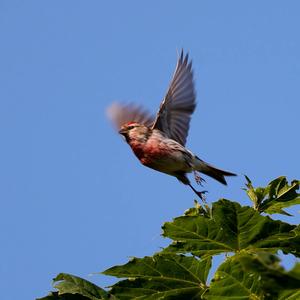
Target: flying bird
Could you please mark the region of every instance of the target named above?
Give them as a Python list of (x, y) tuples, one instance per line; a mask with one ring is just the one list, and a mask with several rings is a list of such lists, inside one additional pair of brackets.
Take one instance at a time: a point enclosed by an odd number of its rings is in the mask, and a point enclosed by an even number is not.
[(236, 174), (216, 168), (202, 160), (185, 147), (191, 116), (196, 107), (196, 99), (193, 78), (192, 63), (189, 59), (188, 54), (184, 55), (182, 50), (177, 62), (175, 71), (166, 95), (162, 101), (155, 117), (150, 114), (140, 106), (130, 104), (126, 105), (118, 103), (113, 103), (107, 110), (109, 118), (112, 120), (118, 131), (125, 139), (138, 159), (143, 165), (163, 173), (176, 177), (179, 181), (188, 186), (203, 200), (205, 191), (197, 191), (191, 184), (187, 174), (193, 172), (194, 174), (196, 183), (200, 184), (204, 179), (200, 176), (199, 172), (209, 176), (226, 185), (225, 176), (236, 176)]

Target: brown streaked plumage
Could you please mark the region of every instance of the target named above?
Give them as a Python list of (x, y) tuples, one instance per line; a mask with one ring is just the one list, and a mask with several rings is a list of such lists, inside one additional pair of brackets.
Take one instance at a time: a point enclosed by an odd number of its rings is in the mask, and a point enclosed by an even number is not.
[(188, 133), (191, 116), (196, 107), (195, 95), (193, 78), (192, 63), (188, 58), (188, 54), (184, 55), (182, 51), (178, 60), (176, 68), (170, 85), (155, 118), (141, 107), (133, 105), (124, 105), (117, 103), (112, 104), (108, 110), (108, 115), (119, 131), (119, 133), (123, 135), (135, 154), (142, 164), (148, 167), (175, 177), (184, 184), (189, 185), (194, 192), (203, 199), (203, 192), (199, 192), (194, 189), (186, 175), (187, 173), (194, 172), (197, 183), (201, 183), (202, 179), (197, 172), (198, 171), (213, 178), (226, 185), (225, 176), (235, 176), (235, 174), (216, 168), (200, 159), (185, 147), (186, 140)]

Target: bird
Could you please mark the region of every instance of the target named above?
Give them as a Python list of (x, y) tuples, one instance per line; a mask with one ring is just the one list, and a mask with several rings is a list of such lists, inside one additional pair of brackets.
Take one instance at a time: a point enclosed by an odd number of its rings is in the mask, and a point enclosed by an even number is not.
[(196, 98), (193, 75), (192, 62), (189, 58), (189, 53), (184, 54), (184, 50), (181, 50), (174, 73), (166, 94), (161, 103), (156, 116), (152, 115), (141, 106), (132, 103), (126, 104), (115, 102), (108, 107), (107, 112), (109, 118), (131, 148), (133, 152), (140, 162), (145, 166), (155, 170), (175, 177), (182, 183), (190, 187), (193, 191), (201, 200), (205, 201), (205, 193), (208, 191), (198, 191), (192, 185), (186, 174), (194, 172), (195, 182), (201, 185), (205, 181), (199, 173), (209, 176), (221, 183), (227, 185), (225, 178), (227, 176), (236, 176), (236, 174), (217, 168), (201, 159), (196, 155), (185, 147), (189, 129), (191, 117), (196, 107)]

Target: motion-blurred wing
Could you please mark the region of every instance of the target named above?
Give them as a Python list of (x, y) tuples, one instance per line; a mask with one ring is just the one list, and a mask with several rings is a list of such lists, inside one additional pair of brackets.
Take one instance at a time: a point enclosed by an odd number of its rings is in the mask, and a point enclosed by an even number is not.
[(161, 104), (155, 120), (152, 129), (156, 128), (164, 132), (168, 137), (173, 139), (183, 145), (185, 145), (188, 133), (191, 116), (195, 109), (196, 105), (193, 79), (192, 62), (188, 62), (188, 54), (184, 56), (182, 51), (177, 64), (174, 75), (167, 93)]
[(154, 119), (155, 118), (142, 108), (138, 106), (136, 106), (132, 104), (124, 105), (117, 103), (113, 103), (107, 110), (107, 114), (110, 119), (114, 124), (117, 129), (120, 129), (122, 125), (123, 125), (130, 122), (134, 122), (142, 124), (150, 127), (153, 123)]

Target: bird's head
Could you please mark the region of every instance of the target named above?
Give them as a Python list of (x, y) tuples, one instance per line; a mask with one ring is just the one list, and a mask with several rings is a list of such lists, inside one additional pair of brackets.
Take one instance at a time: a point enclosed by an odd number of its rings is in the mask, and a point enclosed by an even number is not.
[(130, 122), (121, 126), (119, 133), (124, 136), (127, 142), (134, 141), (144, 142), (148, 139), (150, 131), (151, 131), (147, 126), (134, 122)]

